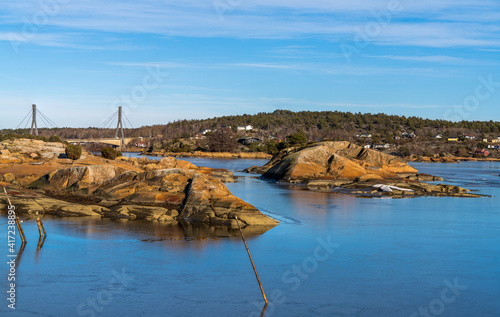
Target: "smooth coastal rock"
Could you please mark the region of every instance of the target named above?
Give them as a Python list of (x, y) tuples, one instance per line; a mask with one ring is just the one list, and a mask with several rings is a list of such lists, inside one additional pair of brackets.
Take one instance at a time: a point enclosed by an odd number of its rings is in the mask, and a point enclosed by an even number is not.
[(79, 166), (62, 169), (50, 172), (28, 186), (30, 188), (36, 189), (59, 190), (68, 189), (72, 191), (76, 191), (86, 193), (92, 193), (97, 187), (106, 182), (127, 171), (126, 169), (110, 165), (94, 165), (90, 166)]
[[(253, 206), (232, 195), (225, 185), (219, 180), (208, 175), (200, 174), (192, 170), (179, 169), (175, 168), (143, 173), (125, 173), (103, 186), (94, 192), (95, 196), (104, 198), (106, 206), (110, 206), (110, 202), (115, 201), (117, 206), (122, 202), (145, 205), (155, 205), (162, 209), (158, 211), (161, 215), (151, 214), (155, 218), (160, 218), (164, 208), (177, 211), (177, 214), (167, 214), (174, 221), (184, 221), (195, 223), (236, 227), (235, 216), (239, 216), (244, 225), (276, 225), (278, 222), (264, 215)], [(158, 221), (169, 221), (169, 217), (164, 217)], [(113, 216), (113, 213), (106, 216)]]
[(345, 141), (341, 142), (321, 142), (302, 148), (293, 148), (285, 150), (274, 156), (271, 161), (261, 168), (255, 167), (248, 169), (249, 172), (260, 172), (265, 177), (286, 181), (294, 181), (308, 179), (339, 179), (354, 180), (360, 176), (369, 175), (376, 175), (382, 178), (396, 177), (398, 173), (411, 173), (415, 174), (419, 172), (401, 159), (377, 151), (361, 147)]
[[(34, 215), (38, 213), (42, 215), (51, 215), (61, 217), (101, 216), (105, 213), (107, 209), (101, 206), (93, 204), (83, 205), (69, 202), (49, 197), (43, 194), (31, 191), (20, 190), (13, 190), (9, 189), (8, 193), (12, 203), (16, 208), (16, 213), (20, 215)], [(0, 195), (0, 210), (6, 210), (8, 206), (7, 200), (4, 195)]]
[(195, 175), (188, 187), (185, 201), (181, 209), (179, 217), (183, 220), (193, 223), (207, 223), (213, 225), (222, 225), (234, 228), (237, 228), (235, 217), (238, 217), (245, 225), (277, 225), (277, 221), (262, 214), (253, 206), (232, 195), (223, 183), (217, 180), (207, 178), (205, 175)]
[[(72, 161), (60, 157), (60, 153), (64, 152), (63, 144), (48, 144), (21, 139), (2, 143), (5, 154), (23, 156), (23, 164), (0, 164), (0, 182), (7, 185), (20, 214), (32, 214), (36, 213), (67, 217), (82, 216), (96, 216), (129, 221), (134, 220), (154, 221), (173, 224), (181, 222), (206, 226), (220, 226), (237, 229), (235, 217), (241, 219), (241, 226), (265, 226), (268, 230), (279, 222), (266, 216), (253, 206), (232, 195), (223, 182), (234, 182), (233, 173), (227, 170), (198, 167), (189, 162), (178, 160), (172, 157), (167, 157), (160, 160), (149, 160), (145, 158), (120, 158), (116, 160), (108, 160), (88, 154), (81, 159)], [(6, 208), (7, 200), (0, 195), (0, 207)], [(25, 153), (34, 153), (34, 148), (41, 152), (34, 157)]]
[(406, 178), (410, 180), (423, 181), (443, 181), (443, 178), (431, 175), (425, 174), (420, 174), (419, 172), (419, 174), (407, 176)]
[(399, 158), (388, 155), (375, 150), (366, 149), (348, 142), (319, 142), (306, 147), (285, 149), (273, 157), (270, 162), (261, 167), (253, 166), (245, 171), (252, 173), (261, 173), (263, 178), (277, 181), (281, 183), (299, 184), (315, 190), (326, 190), (357, 195), (364, 197), (373, 197), (390, 196), (394, 198), (429, 196), (480, 197), (482, 195), (472, 194), (468, 190), (455, 186), (442, 184), (434, 185), (423, 183), (423, 181), (444, 181), (441, 177), (418, 173), (418, 171)]

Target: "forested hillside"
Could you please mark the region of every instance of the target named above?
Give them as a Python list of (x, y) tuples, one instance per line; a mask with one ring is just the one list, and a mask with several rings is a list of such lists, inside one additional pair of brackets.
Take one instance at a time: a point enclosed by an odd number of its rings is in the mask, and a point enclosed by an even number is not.
[[(127, 137), (141, 137), (150, 139), (149, 144), (161, 148), (167, 149), (179, 140), (200, 139), (200, 130), (212, 130), (209, 134), (221, 127), (232, 130), (235, 134), (235, 139), (243, 137), (254, 137), (262, 140), (262, 146), (272, 142), (271, 148), (253, 146), (250, 150), (262, 150), (273, 153), (275, 145), (292, 140), (286, 138), (298, 132), (306, 141), (313, 142), (321, 140), (345, 140), (362, 144), (390, 144), (396, 147), (406, 146), (401, 152), (405, 154), (424, 154), (422, 151), (429, 150), (429, 145), (424, 142), (436, 143), (435, 136), (441, 133), (443, 141), (450, 137), (474, 136), (474, 142), (466, 142), (464, 146), (454, 145), (452, 147), (443, 145), (425, 154), (432, 154), (436, 151), (457, 151), (462, 147), (466, 146), (468, 151), (474, 151), (475, 147), (482, 147), (486, 144), (476, 144), (485, 139), (496, 139), (500, 133), (500, 123), (496, 121), (465, 121), (457, 122), (381, 114), (368, 114), (333, 111), (314, 112), (310, 111), (293, 112), (286, 110), (277, 110), (270, 113), (260, 113), (253, 115), (224, 116), (200, 120), (181, 120), (160, 125), (148, 126), (126, 130)], [(40, 134), (47, 137), (56, 135), (64, 139), (85, 139), (109, 137), (114, 137), (114, 129), (80, 128), (62, 128), (60, 129), (40, 129)], [(201, 150), (210, 146), (198, 141), (198, 143), (184, 144), (186, 150), (197, 148)], [(249, 125), (254, 128), (249, 131), (238, 131), (236, 127)], [(3, 134), (10, 133), (16, 133), (21, 134), (27, 132), (19, 130), (2, 130)], [(417, 138), (409, 140), (401, 137), (405, 134), (414, 134)], [(359, 138), (359, 134), (370, 134), (371, 138)]]
[[(293, 112), (286, 110), (277, 110), (270, 113), (260, 113), (253, 115), (224, 116), (200, 120), (181, 120), (160, 125), (146, 126), (140, 128), (127, 130), (128, 135), (146, 137), (162, 135), (168, 138), (174, 138), (186, 133), (192, 134), (203, 129), (212, 129), (222, 126), (229, 126), (233, 127), (247, 125), (251, 125), (257, 129), (265, 131), (273, 135), (287, 135), (299, 129), (304, 131), (309, 137), (333, 137), (344, 132), (349, 134), (366, 132), (379, 134), (380, 136), (395, 135), (401, 131), (423, 132), (421, 131), (444, 133), (451, 136), (459, 136), (455, 133), (500, 134), (500, 123), (496, 121), (466, 121), (456, 122), (381, 114), (368, 114), (333, 111), (314, 112), (310, 111)], [(71, 138), (114, 137), (114, 129), (99, 129), (90, 127), (81, 128), (41, 129), (41, 134), (48, 135), (54, 134), (66, 139)], [(17, 130), (2, 130), (3, 133), (10, 132), (21, 134), (27, 131), (19, 129)]]

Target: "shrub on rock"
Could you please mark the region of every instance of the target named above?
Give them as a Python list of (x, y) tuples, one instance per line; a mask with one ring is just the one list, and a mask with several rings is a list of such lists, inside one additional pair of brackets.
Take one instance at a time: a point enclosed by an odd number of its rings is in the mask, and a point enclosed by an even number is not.
[(57, 142), (61, 143), (63, 142), (59, 136), (53, 135), (47, 140), (50, 142)]
[(101, 151), (101, 153), (102, 157), (108, 159), (113, 160), (117, 158), (115, 157), (119, 157), (122, 156), (122, 153), (110, 147), (103, 147)]
[(80, 146), (76, 145), (68, 144), (65, 151), (67, 157), (72, 160), (78, 160), (81, 156), (82, 150)]

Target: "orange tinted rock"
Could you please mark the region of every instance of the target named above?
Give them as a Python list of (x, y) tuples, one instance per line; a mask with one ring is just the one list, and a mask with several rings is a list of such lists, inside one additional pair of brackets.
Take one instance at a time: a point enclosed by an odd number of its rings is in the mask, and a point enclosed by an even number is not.
[(176, 168), (189, 169), (197, 169), (197, 167), (193, 164), (189, 162), (180, 160), (177, 160)]
[(314, 144), (304, 148), (293, 148), (285, 150), (276, 155), (270, 162), (263, 167), (265, 177), (268, 177), (290, 181), (294, 180), (317, 179), (348, 179), (353, 180), (361, 176), (368, 174), (374, 174), (384, 178), (396, 177), (396, 173), (415, 173), (419, 172), (400, 159), (374, 150), (368, 149), (344, 141), (342, 142), (322, 142)]
[(334, 155), (330, 158), (327, 172), (327, 176), (331, 176), (335, 179), (355, 179), (360, 176), (367, 175), (366, 169), (361, 166), (353, 161), (338, 155)]
[(158, 163), (158, 164), (162, 166), (162, 168), (173, 168), (192, 169), (197, 169), (197, 167), (193, 164), (189, 162), (175, 159), (174, 157), (165, 157), (161, 159), (160, 159)]
[(204, 223), (216, 225), (224, 225), (232, 227), (236, 227), (235, 217), (239, 217), (244, 225), (265, 225), (274, 226), (279, 222), (264, 215), (253, 206), (232, 195), (225, 185), (219, 180), (200, 174), (194, 176), (188, 189), (186, 200), (181, 210), (179, 217), (184, 220), (193, 223)]
[[(31, 193), (39, 193), (32, 191), (24, 191), (23, 198), (29, 205), (29, 210), (49, 212), (55, 215), (72, 215), (95, 216), (102, 215), (115, 218), (152, 220), (173, 222), (179, 220), (179, 213), (189, 209), (189, 215), (184, 215), (185, 221), (234, 227), (236, 224), (235, 217), (241, 214), (242, 225), (276, 225), (278, 222), (262, 214), (253, 206), (233, 196), (220, 180), (233, 181), (232, 172), (226, 170), (205, 168), (201, 169), (189, 162), (164, 157), (160, 162), (143, 158), (139, 159), (130, 159), (108, 160), (88, 154), (77, 161), (60, 158), (57, 151), (64, 152), (64, 147), (60, 144), (48, 145), (43, 142), (32, 142), (28, 139), (9, 143), (16, 150), (9, 152), (21, 155), (28, 163), (0, 166), (1, 180), (14, 178), (20, 185), (44, 190), (55, 197), (79, 203), (70, 203), (57, 199), (48, 199), (33, 201), (32, 197), (24, 198)], [(27, 158), (37, 146), (42, 152), (43, 163)], [(88, 201), (97, 202), (100, 206), (83, 203)]]
[(70, 187), (76, 190), (86, 189), (91, 192), (101, 184), (114, 178), (125, 171), (112, 165), (93, 165), (91, 166), (78, 166), (56, 170), (49, 173), (31, 184), (30, 187), (41, 188), (45, 188), (51, 190), (62, 190)]
[(382, 180), (383, 178), (382, 176), (375, 174), (367, 174), (360, 176), (355, 179), (355, 182), (365, 182), (371, 180)]
[(4, 179), (2, 180), (8, 183), (12, 183), (16, 178), (14, 174), (10, 173), (6, 173), (7, 174), (4, 174), (2, 179)]
[[(129, 172), (119, 176), (99, 188), (93, 194), (109, 200), (126, 202), (130, 204), (165, 206), (172, 208), (178, 208), (180, 215), (173, 218), (174, 221), (182, 220), (192, 223), (236, 227), (235, 216), (241, 217), (242, 225), (264, 225), (275, 226), (278, 222), (264, 215), (253, 206), (232, 195), (225, 185), (219, 180), (209, 175), (200, 174), (193, 170), (175, 169), (156, 170), (144, 173)], [(131, 219), (121, 213), (112, 212), (108, 216)]]

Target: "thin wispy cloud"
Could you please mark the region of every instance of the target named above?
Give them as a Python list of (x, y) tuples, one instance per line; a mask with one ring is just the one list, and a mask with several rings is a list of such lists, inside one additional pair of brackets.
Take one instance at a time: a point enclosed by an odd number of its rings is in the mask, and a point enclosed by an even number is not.
[[(182, 68), (193, 69), (206, 69), (234, 71), (240, 71), (248, 69), (259, 70), (265, 72), (273, 71), (284, 72), (307, 72), (319, 74), (337, 75), (361, 77), (384, 75), (411, 74), (414, 76), (421, 76), (436, 72), (434, 69), (422, 67), (418, 68), (414, 67), (386, 67), (380, 66), (362, 67), (351, 65), (333, 65), (325, 63), (296, 63), (292, 64), (282, 63), (257, 63), (253, 62), (231, 63), (183, 63), (159, 61), (153, 62), (105, 62), (109, 65), (121, 66), (137, 68), (138, 67), (143, 68), (150, 67), (154, 68), (158, 67), (168, 69)], [(435, 74), (438, 76), (447, 76), (443, 74)], [(394, 59), (399, 58), (394, 55)]]
[(293, 69), (297, 69), (298, 67), (294, 65), (289, 65), (273, 64), (253, 63), (237, 63), (233, 64), (227, 64), (230, 66), (242, 67), (249, 68), (254, 68), (273, 69), (288, 69), (286, 70)]
[[(463, 91), (475, 92), (478, 77), (499, 73), (497, 54), (500, 50), (500, 2), (496, 0), (400, 0), (401, 7), (397, 10), (388, 9), (389, 0), (278, 0), (224, 1), (225, 7), (217, 9), (217, 1), (182, 0), (155, 0), (63, 1), (50, 15), (43, 6), (44, 0), (5, 1), (0, 14), (0, 56), (4, 62), (0, 77), (6, 97), (0, 100), (0, 107), (11, 109), (12, 105), (50, 104), (54, 111), (60, 107), (84, 108), (89, 112), (81, 116), (91, 119), (92, 113), (111, 112), (116, 100), (133, 100), (137, 108), (130, 108), (140, 123), (149, 124), (152, 117), (160, 123), (166, 120), (182, 119), (195, 114), (204, 117), (244, 111), (250, 113), (288, 107), (293, 110), (314, 109), (360, 109), (414, 114), (424, 108), (429, 115), (442, 118), (444, 110), (441, 106), (464, 98)], [(478, 111), (470, 116), (490, 118), (497, 108), (496, 97), (483, 101)], [(169, 76), (155, 85), (158, 69)], [(355, 47), (348, 59), (341, 45)], [(0, 116), (0, 124), (9, 125), (10, 121)], [(48, 19), (35, 21), (39, 15), (48, 14)]]
[(436, 63), (455, 64), (470, 63), (470, 60), (465, 58), (449, 56), (402, 56), (388, 55), (383, 56), (370, 56), (368, 57), (394, 60), (403, 61), (425, 62)]
[(344, 58), (342, 54), (338, 53), (328, 52), (321, 52), (317, 50), (311, 46), (302, 46), (296, 45), (298, 46), (288, 46), (275, 48), (269, 51), (269, 56), (274, 58), (287, 59), (297, 59), (320, 58), (326, 59), (333, 58)]
[[(341, 1), (243, 1), (226, 12), (223, 20), (219, 19), (217, 12), (211, 3), (188, 1), (152, 1), (136, 3), (113, 0), (105, 2), (89, 0), (84, 2), (70, 2), (61, 6), (57, 14), (48, 21), (47, 25), (54, 27), (92, 32), (131, 33), (144, 33), (174, 36), (254, 38), (288, 38), (314, 36), (326, 36), (342, 40), (355, 33), (356, 29), (373, 20), (372, 13), (387, 12), (387, 1), (360, 0), (347, 2)], [(391, 13), (391, 22), (373, 42), (384, 45), (405, 45), (439, 47), (470, 46), (483, 47), (500, 46), (500, 39), (497, 25), (500, 5), (494, 1), (405, 1), (401, 0), (401, 11)], [(34, 1), (24, 1), (25, 5), (6, 3), (5, 10), (12, 16), (19, 16), (18, 24), (22, 25), (22, 19), (34, 14), (32, 3), (38, 3)], [(424, 12), (426, 19), (418, 23), (413, 22), (415, 18), (421, 18)], [(48, 42), (44, 45), (61, 45), (60, 42)]]

